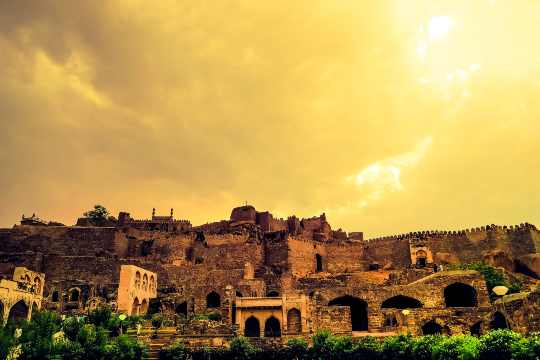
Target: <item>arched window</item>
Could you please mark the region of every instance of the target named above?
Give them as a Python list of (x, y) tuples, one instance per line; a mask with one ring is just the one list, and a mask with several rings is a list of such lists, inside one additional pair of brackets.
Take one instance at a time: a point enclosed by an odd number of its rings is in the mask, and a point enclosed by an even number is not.
[(21, 300), (11, 307), (8, 317), (8, 321), (14, 322), (17, 323), (23, 320), (27, 320), (29, 308), (23, 300)]
[(350, 307), (351, 319), (352, 331), (368, 331), (368, 307), (366, 302), (358, 298), (347, 295), (346, 296), (340, 297), (330, 301), (328, 305), (333, 306), (346, 306)]
[(56, 289), (52, 294), (52, 302), (58, 302), (59, 300), (59, 293)]
[(271, 317), (267, 319), (265, 323), (264, 336), (267, 337), (280, 337), (281, 335), (281, 329), (279, 320), (273, 316), (271, 316)]
[(501, 329), (510, 329), (509, 323), (508, 322), (505, 316), (501, 313), (497, 311), (490, 322), (490, 327), (492, 330)]
[(443, 328), (433, 320), (431, 320), (427, 322), (422, 326), (422, 334), (425, 335), (431, 335), (442, 334), (443, 332)]
[(135, 288), (138, 289), (140, 288), (141, 284), (141, 275), (139, 271), (137, 271), (135, 275)]
[(156, 289), (156, 285), (155, 280), (153, 275), (151, 275), (150, 278), (149, 282), (150, 290), (150, 291), (154, 291)]
[(461, 283), (454, 283), (444, 288), (444, 295), (446, 307), (473, 307), (477, 306), (477, 297), (476, 290), (472, 286)]
[(24, 278), (24, 282), (27, 282), (25, 283), (30, 284), (31, 280), (29, 276), (30, 275), (25, 275)]
[(133, 303), (132, 306), (131, 315), (139, 315), (140, 304), (138, 298), (135, 298)]
[(270, 291), (266, 294), (266, 297), (278, 297), (280, 296), (278, 292), (274, 290)]
[(176, 304), (175, 310), (176, 314), (181, 315), (182, 315), (185, 317), (187, 317), (187, 313), (188, 311), (187, 306), (187, 302), (185, 301), (181, 303), (177, 305)]
[(417, 308), (421, 308), (422, 304), (419, 300), (406, 296), (398, 295), (393, 297), (389, 298), (382, 303), (381, 308), (394, 308), (398, 309)]
[(245, 337), (260, 337), (260, 327), (259, 320), (253, 316), (252, 316), (247, 319), (245, 323), (244, 334)]
[(236, 297), (243, 297), (242, 293), (240, 291), (236, 291)]
[(79, 297), (80, 297), (79, 289), (75, 288), (70, 290), (70, 294), (69, 301), (75, 302), (79, 301)]
[(217, 293), (213, 291), (207, 295), (206, 300), (207, 304), (207, 308), (217, 308), (221, 306), (220, 299), (220, 295)]
[(288, 333), (291, 334), (300, 334), (302, 330), (301, 317), (301, 313), (298, 309), (294, 308), (288, 311), (287, 316), (287, 325)]
[(316, 272), (322, 272), (323, 270), (322, 256), (319, 254), (317, 254), (315, 255), (316, 259)]
[(145, 274), (143, 275), (142, 286), (143, 290), (147, 291), (148, 289), (148, 278), (147, 274)]

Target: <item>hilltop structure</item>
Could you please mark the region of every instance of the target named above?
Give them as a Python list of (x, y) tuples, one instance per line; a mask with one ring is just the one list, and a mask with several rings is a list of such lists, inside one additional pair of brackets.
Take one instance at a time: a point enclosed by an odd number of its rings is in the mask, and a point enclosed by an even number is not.
[[(178, 334), (194, 342), (227, 338), (239, 333), (248, 337), (283, 338), (309, 335), (324, 327), (338, 334), (371, 335), (407, 332), (415, 334), (466, 333), (480, 334), (490, 328), (509, 327), (524, 332), (540, 330), (540, 314), (539, 291), (534, 289), (540, 274), (540, 232), (534, 225), (501, 226), (491, 225), (459, 231), (425, 231), (365, 240), (362, 232), (347, 232), (332, 229), (325, 215), (303, 219), (293, 216), (279, 220), (268, 212), (259, 212), (251, 205), (234, 208), (228, 220), (194, 226), (187, 220), (175, 220), (172, 209), (169, 216), (156, 216), (154, 209), (150, 220), (134, 220), (127, 212), (121, 212), (117, 220), (110, 217), (104, 227), (89, 226), (85, 219), (79, 219), (78, 226), (57, 226), (23, 219), (23, 224), (0, 230), (0, 274), (7, 274), (22, 266), (46, 274), (42, 306), (64, 313), (82, 313), (100, 304), (109, 304), (121, 311), (140, 314), (159, 311), (188, 318), (202, 314), (219, 313), (223, 319), (219, 326), (202, 327), (194, 320), (183, 325)], [(509, 277), (522, 282), (524, 291), (507, 302), (492, 302), (483, 276), (474, 270), (447, 270), (450, 264), (484, 262), (504, 269)], [(130, 274), (126, 283), (135, 283), (136, 266), (147, 276), (147, 283), (141, 277), (139, 289), (146, 289), (142, 295), (127, 297), (120, 293), (122, 279)], [(121, 265), (134, 266), (131, 270)]]

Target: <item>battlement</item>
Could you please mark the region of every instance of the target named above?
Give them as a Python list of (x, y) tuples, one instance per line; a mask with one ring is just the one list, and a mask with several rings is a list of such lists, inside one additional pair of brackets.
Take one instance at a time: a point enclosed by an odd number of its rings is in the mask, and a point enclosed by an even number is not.
[(494, 224), (460, 230), (432, 230), (411, 232), (397, 235), (391, 235), (368, 239), (364, 240), (369, 242), (396, 239), (394, 240), (409, 239), (423, 239), (437, 237), (462, 236), (475, 233), (504, 231), (505, 232), (520, 232), (526, 230), (537, 230), (535, 225), (527, 223), (522, 223), (517, 225), (503, 226)]

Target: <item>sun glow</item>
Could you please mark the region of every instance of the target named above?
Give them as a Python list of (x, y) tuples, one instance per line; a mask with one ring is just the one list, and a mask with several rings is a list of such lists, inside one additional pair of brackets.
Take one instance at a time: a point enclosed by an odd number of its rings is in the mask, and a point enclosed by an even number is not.
[(454, 22), (452, 18), (448, 16), (435, 16), (430, 18), (428, 25), (428, 36), (431, 41), (436, 41), (442, 39), (448, 35), (454, 26)]

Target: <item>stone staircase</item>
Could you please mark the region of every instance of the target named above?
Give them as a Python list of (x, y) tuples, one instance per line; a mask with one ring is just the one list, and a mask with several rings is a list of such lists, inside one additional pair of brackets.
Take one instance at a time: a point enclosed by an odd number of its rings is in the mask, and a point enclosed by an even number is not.
[(177, 336), (177, 331), (175, 327), (165, 327), (158, 329), (157, 334), (156, 335), (154, 329), (150, 328), (145, 328), (140, 331), (139, 335), (136, 334), (136, 332), (130, 332), (129, 335), (134, 338), (136, 338), (143, 341), (147, 344), (148, 348), (146, 359), (153, 360), (159, 359), (159, 351), (164, 347), (168, 346), (173, 343)]

